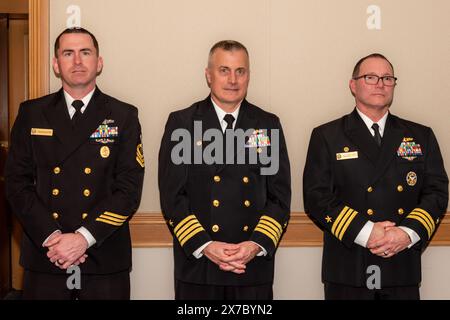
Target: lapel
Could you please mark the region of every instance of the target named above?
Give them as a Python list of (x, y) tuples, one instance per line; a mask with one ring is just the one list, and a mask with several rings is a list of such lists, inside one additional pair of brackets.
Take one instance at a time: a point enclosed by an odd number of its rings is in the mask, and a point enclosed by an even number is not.
[(355, 107), (353, 112), (345, 117), (344, 128), (345, 133), (349, 138), (367, 158), (371, 161), (374, 166), (376, 165), (380, 154), (380, 150), (370, 132), (364, 122), (361, 118), (357, 112)]
[(74, 152), (86, 141), (102, 122), (106, 119), (110, 112), (107, 102), (106, 96), (97, 88), (80, 120), (76, 130), (72, 130), (72, 125), (68, 114), (67, 107), (62, 89), (56, 94), (54, 102), (44, 109), (44, 113), (50, 125), (54, 130), (54, 134), (58, 139), (60, 143), (56, 145), (57, 151), (57, 163), (61, 163)]
[(397, 150), (401, 143), (405, 134), (404, 128), (402, 128), (397, 120), (397, 117), (393, 116), (389, 113), (386, 124), (382, 141), (379, 159), (378, 159), (371, 184), (375, 184), (379, 178), (383, 175), (390, 163), (396, 158)]

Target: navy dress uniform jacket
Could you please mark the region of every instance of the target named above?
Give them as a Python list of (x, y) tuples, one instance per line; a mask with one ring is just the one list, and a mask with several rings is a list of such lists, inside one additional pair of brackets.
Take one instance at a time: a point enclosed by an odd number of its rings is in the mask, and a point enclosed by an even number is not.
[[(218, 118), (211, 101), (210, 97), (186, 109), (171, 113), (167, 122), (159, 154), (159, 182), (161, 207), (169, 228), (174, 238), (175, 279), (186, 282), (200, 284), (237, 286), (267, 284), (273, 282), (275, 252), (289, 219), (291, 195), (290, 180), (290, 168), (287, 150), (279, 119), (275, 115), (268, 113), (244, 100), (241, 105), (235, 129), (272, 129), (278, 129), (280, 134), (279, 161), (279, 171), (273, 175), (260, 175), (261, 163), (251, 164), (183, 164), (175, 165), (171, 159), (171, 151), (178, 141), (171, 141), (172, 132), (177, 129), (187, 129), (193, 138), (194, 121), (202, 121), (203, 131), (213, 128), (222, 131)], [(197, 259), (191, 254), (207, 241), (219, 241), (231, 243), (239, 243), (247, 240), (254, 241), (266, 249), (269, 254), (265, 257), (256, 257), (248, 263), (245, 274), (241, 275), (223, 271), (206, 257)], [(208, 141), (191, 141), (192, 154), (195, 148), (206, 148)]]
[(77, 127), (73, 130), (62, 89), (56, 93), (34, 100), (27, 101), (21, 104), (18, 115), (11, 134), (11, 145), (6, 167), (6, 184), (7, 196), (13, 212), (22, 224), (24, 231), (21, 248), (21, 265), (26, 269), (39, 272), (54, 273), (64, 272), (51, 263), (46, 255), (48, 249), (42, 247), (43, 242), (50, 234), (59, 229), (64, 233), (73, 232), (83, 225), (96, 239), (96, 244), (87, 250), (88, 258), (80, 266), (82, 273), (95, 274), (104, 274), (128, 270), (131, 266), (131, 244), (128, 221), (139, 205), (144, 175), (144, 161), (141, 140), (141, 130), (138, 118), (138, 110), (103, 93), (97, 88), (86, 109), (77, 123)]
[[(431, 238), (439, 223), (440, 218), (445, 212), (448, 201), (448, 180), (437, 141), (431, 129), (422, 125), (401, 119), (393, 115), (388, 115), (381, 148), (377, 146), (374, 139), (355, 109), (352, 113), (341, 118), (314, 129), (310, 141), (304, 174), (304, 194), (305, 210), (324, 231), (324, 245), (322, 265), (322, 281), (358, 287), (365, 287), (367, 279), (372, 273), (367, 271), (370, 265), (380, 266), (381, 287), (418, 285), (421, 280), (421, 252)], [(413, 230), (420, 236), (421, 241), (410, 249), (406, 249), (391, 258), (385, 259), (372, 254), (369, 250), (354, 243), (355, 238), (368, 220), (377, 222), (389, 220)]]

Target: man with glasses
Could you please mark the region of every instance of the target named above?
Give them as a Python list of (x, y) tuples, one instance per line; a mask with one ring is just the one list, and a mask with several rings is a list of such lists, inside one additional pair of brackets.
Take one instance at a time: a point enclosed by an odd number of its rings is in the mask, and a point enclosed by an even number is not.
[(421, 253), (437, 228), (441, 216), (445, 213), (448, 201), (448, 180), (437, 141), (431, 128), (399, 118), (389, 113), (397, 80), (392, 64), (382, 54), (372, 54), (361, 59), (355, 66), (349, 85), (357, 106), (351, 114), (313, 129), (303, 177), (305, 210), (324, 230), (324, 243), (322, 271), (326, 299), (419, 299), (419, 285), (421, 281)]

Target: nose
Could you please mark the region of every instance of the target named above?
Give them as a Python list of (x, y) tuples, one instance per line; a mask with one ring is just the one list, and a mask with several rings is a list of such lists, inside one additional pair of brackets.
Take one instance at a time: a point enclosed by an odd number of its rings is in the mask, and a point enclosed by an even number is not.
[(383, 78), (379, 78), (377, 83), (376, 86), (377, 87), (384, 87), (384, 83), (382, 79)]
[(78, 65), (81, 64), (81, 57), (79, 53), (75, 53), (74, 56), (74, 63)]
[(237, 82), (237, 78), (235, 74), (236, 73), (231, 72), (228, 79), (229, 83), (234, 84)]

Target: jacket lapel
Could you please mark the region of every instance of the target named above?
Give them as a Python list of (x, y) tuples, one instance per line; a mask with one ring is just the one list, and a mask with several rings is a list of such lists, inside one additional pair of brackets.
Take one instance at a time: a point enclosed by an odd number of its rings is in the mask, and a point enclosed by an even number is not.
[(396, 122), (396, 117), (389, 114), (387, 119), (381, 146), (380, 155), (373, 174), (372, 184), (376, 183), (379, 178), (382, 177), (385, 171), (391, 162), (395, 158), (397, 150), (401, 143), (403, 139), (405, 133), (403, 128), (399, 124), (397, 120)]
[(61, 143), (63, 145), (70, 143), (72, 132), (71, 122), (64, 97), (63, 91), (62, 89), (57, 92), (53, 101), (53, 102), (44, 108), (44, 115), (49, 123), (54, 132), (54, 134)]
[(86, 141), (102, 122), (106, 119), (110, 112), (110, 110), (107, 105), (107, 101), (106, 96), (97, 88), (88, 105), (79, 121), (76, 129), (72, 129), (72, 125), (68, 113), (63, 91), (58, 92), (57, 96), (54, 104), (49, 106), (44, 112), (50, 124), (54, 130), (56, 135), (61, 143), (58, 147), (57, 158), (57, 163), (62, 163)]
[(344, 129), (346, 134), (349, 138), (358, 148), (373, 164), (375, 166), (377, 163), (380, 152), (380, 150), (370, 132), (364, 122), (361, 118), (357, 112), (355, 107), (355, 110), (346, 117), (344, 124), (345, 128)]

